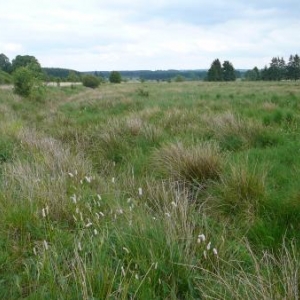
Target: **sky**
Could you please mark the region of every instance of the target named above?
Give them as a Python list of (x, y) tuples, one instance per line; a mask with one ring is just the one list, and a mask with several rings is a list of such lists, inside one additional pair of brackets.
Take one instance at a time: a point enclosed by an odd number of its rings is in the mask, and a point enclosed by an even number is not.
[(284, 57), (287, 61), (290, 54), (300, 54), (300, 0), (212, 0), (208, 1), (200, 0), (95, 0), (46, 0), (10, 0), (1, 2), (0, 17), (0, 53), (4, 53), (11, 60), (17, 55), (34, 55), (43, 67), (55, 67), (68, 68), (80, 71), (110, 70), (131, 70), (208, 69), (214, 59), (229, 60), (236, 69), (249, 69), (255, 66), (262, 68), (275, 56)]

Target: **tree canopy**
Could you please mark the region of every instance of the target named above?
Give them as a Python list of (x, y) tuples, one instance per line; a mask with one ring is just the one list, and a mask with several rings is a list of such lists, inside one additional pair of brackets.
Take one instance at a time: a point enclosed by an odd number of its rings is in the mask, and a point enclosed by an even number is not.
[(210, 69), (208, 71), (207, 77), (208, 81), (222, 81), (223, 79), (223, 73), (221, 63), (219, 59), (215, 59), (212, 63)]
[(223, 80), (226, 81), (235, 81), (236, 79), (236, 75), (235, 70), (232, 64), (228, 61), (224, 61), (222, 68), (223, 74)]
[(227, 61), (224, 61), (222, 65), (219, 59), (215, 59), (212, 63), (210, 68), (208, 71), (207, 76), (207, 80), (210, 81), (232, 81), (236, 80), (236, 72), (231, 62)]
[(254, 69), (247, 71), (245, 75), (245, 79), (253, 81), (254, 80), (276, 81), (287, 80), (300, 80), (300, 60), (299, 55), (295, 54), (296, 55), (290, 55), (287, 65), (283, 57), (273, 57), (270, 62), (268, 68), (267, 64), (261, 71), (256, 66)]
[(33, 56), (27, 55), (17, 55), (12, 61), (12, 71), (14, 71), (19, 68), (22, 67), (26, 67), (30, 66), (31, 69), (35, 69), (36, 71), (41, 72), (42, 71), (41, 66), (37, 59)]
[(9, 59), (5, 54), (1, 53), (0, 56), (0, 70), (1, 70), (5, 72), (10, 73), (12, 69), (12, 67)]

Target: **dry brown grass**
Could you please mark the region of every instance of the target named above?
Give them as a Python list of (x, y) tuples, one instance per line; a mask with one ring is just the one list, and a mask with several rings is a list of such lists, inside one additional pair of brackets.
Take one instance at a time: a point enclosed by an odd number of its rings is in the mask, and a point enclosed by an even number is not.
[(190, 147), (184, 147), (181, 143), (171, 144), (167, 145), (156, 151), (154, 155), (153, 162), (154, 166), (166, 177), (174, 180), (204, 183), (208, 180), (214, 180), (219, 178), (222, 168), (223, 158), (216, 143), (206, 142)]

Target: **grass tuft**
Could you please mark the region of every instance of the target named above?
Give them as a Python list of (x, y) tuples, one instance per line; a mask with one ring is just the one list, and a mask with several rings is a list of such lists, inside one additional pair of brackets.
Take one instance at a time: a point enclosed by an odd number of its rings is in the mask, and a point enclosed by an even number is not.
[(153, 164), (158, 171), (165, 177), (177, 181), (187, 181), (192, 183), (196, 182), (200, 184), (204, 184), (209, 180), (214, 180), (218, 179), (221, 173), (222, 169), (223, 158), (216, 143), (208, 142), (203, 143), (190, 147), (185, 147), (180, 143), (166, 145), (154, 153)]

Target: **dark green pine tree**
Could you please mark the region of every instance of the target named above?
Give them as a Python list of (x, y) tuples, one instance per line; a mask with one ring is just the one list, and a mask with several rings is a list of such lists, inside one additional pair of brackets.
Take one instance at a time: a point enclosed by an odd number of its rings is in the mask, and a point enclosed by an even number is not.
[(208, 70), (207, 79), (209, 81), (223, 81), (223, 72), (221, 64), (219, 59), (215, 59), (212, 63), (210, 69)]
[(236, 75), (235, 70), (232, 64), (228, 61), (224, 61), (222, 70), (223, 72), (223, 80), (226, 81), (235, 81), (236, 79)]
[(287, 67), (287, 78), (291, 80), (296, 80), (300, 79), (300, 57), (296, 54), (295, 56), (291, 55), (289, 59), (289, 61)]

